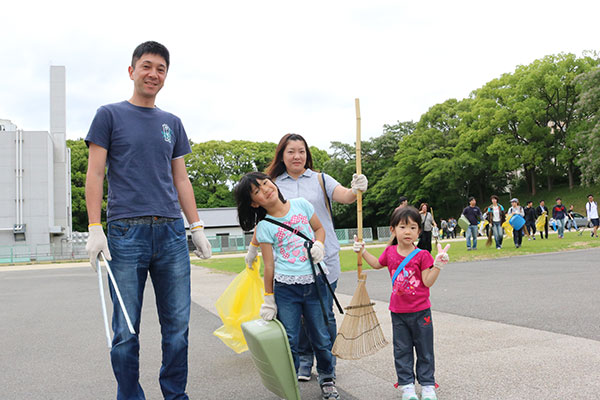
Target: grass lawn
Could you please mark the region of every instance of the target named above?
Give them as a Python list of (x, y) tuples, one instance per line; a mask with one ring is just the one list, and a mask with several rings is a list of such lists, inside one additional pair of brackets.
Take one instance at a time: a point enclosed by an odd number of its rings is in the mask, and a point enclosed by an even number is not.
[[(467, 251), (464, 239), (456, 241), (447, 241), (452, 244), (449, 251), (450, 263), (508, 257), (519, 255), (555, 252), (596, 247), (600, 247), (600, 239), (590, 237), (590, 229), (586, 229), (580, 237), (575, 231), (570, 232), (566, 231), (564, 239), (558, 239), (558, 235), (550, 233), (549, 239), (541, 240), (538, 233), (536, 240), (528, 241), (525, 236), (521, 248), (515, 249), (512, 238), (505, 237), (502, 250), (496, 250), (494, 243), (489, 247), (485, 246), (487, 238), (479, 238), (477, 251)], [(224, 258), (212, 258), (208, 260), (194, 260), (192, 264), (210, 268), (224, 272), (235, 273), (241, 272), (245, 268), (244, 253), (238, 257)], [(340, 255), (342, 271), (349, 271), (356, 270), (357, 260), (356, 254), (350, 248), (342, 248)], [(371, 247), (367, 250), (377, 257), (384, 251), (384, 246), (376, 247)], [(363, 260), (363, 268), (368, 270), (369, 266)], [(434, 244), (433, 254), (435, 255), (437, 251)]]

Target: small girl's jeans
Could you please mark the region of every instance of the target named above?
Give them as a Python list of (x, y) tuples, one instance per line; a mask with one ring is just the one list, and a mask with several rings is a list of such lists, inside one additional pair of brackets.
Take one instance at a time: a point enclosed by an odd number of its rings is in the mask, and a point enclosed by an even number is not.
[(416, 352), (417, 357), (416, 366), (416, 376), (418, 381), (422, 386), (431, 385), (435, 385), (434, 372), (435, 368), (433, 338), (433, 325), (430, 308), (419, 312), (409, 313), (397, 313), (391, 312), (392, 323), (393, 327), (393, 341), (395, 365), (399, 386), (415, 383), (414, 364), (414, 358), (413, 347)]

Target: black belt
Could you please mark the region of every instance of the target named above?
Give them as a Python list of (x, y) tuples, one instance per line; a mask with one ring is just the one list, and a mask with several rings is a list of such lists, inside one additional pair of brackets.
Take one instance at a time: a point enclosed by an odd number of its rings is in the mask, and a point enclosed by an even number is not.
[(142, 216), (136, 217), (126, 218), (115, 220), (126, 224), (132, 225), (136, 225), (141, 224), (148, 225), (166, 223), (174, 222), (180, 218), (173, 218), (158, 216)]

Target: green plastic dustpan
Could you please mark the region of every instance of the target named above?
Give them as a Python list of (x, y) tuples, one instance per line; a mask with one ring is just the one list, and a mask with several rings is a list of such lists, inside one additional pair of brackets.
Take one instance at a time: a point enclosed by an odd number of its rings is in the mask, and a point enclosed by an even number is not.
[(300, 395), (297, 377), (286, 332), (284, 327), (278, 320), (266, 321), (262, 319), (258, 319), (240, 324), (254, 363), (257, 368), (264, 386), (270, 391), (282, 398), (289, 400), (300, 400)]
[(470, 224), (470, 223), (466, 216), (462, 215), (461, 216), (457, 222), (459, 226), (462, 230), (466, 232)]

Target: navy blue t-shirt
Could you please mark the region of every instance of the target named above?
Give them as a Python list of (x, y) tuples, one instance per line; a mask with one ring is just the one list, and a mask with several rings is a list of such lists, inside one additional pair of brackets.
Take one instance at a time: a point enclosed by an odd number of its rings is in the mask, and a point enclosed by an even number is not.
[(149, 108), (136, 106), (126, 101), (102, 106), (98, 110), (85, 140), (88, 147), (90, 142), (100, 146), (107, 150), (107, 170), (108, 190), (107, 221), (138, 216), (160, 216), (180, 219), (181, 215), (177, 191), (173, 183), (171, 161), (191, 152), (187, 136), (180, 119), (174, 115), (156, 108)]
[(481, 210), (476, 206), (474, 207), (468, 206), (463, 210), (462, 214), (468, 219), (470, 225), (477, 225), (479, 221), (481, 218)]

